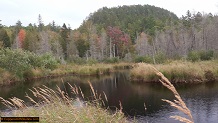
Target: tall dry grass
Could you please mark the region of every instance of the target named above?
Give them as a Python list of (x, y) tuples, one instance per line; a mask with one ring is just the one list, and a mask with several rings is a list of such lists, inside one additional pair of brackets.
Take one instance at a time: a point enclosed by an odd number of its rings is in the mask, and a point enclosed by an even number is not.
[[(122, 112), (122, 106), (120, 102), (120, 108), (113, 114), (108, 113), (108, 110), (102, 109), (101, 106), (106, 104), (103, 100), (107, 101), (107, 97), (105, 93), (99, 95), (94, 89), (91, 83), (89, 81), (90, 88), (93, 95), (94, 100), (86, 102), (80, 100), (85, 98), (83, 93), (80, 87), (70, 85), (71, 91), (78, 98), (74, 99), (70, 98), (68, 94), (64, 91), (62, 91), (58, 86), (56, 91), (53, 90), (45, 86), (36, 88), (30, 89), (34, 97), (31, 97), (27, 94), (26, 96), (34, 105), (30, 107), (22, 100), (15, 97), (10, 98), (6, 100), (0, 97), (1, 102), (9, 108), (14, 109), (20, 109), (14, 111), (13, 114), (15, 116), (38, 116), (42, 118), (41, 121), (44, 122), (128, 122), (123, 113)], [(174, 107), (188, 116), (190, 119), (176, 115), (170, 117), (183, 122), (190, 123), (194, 122), (191, 112), (188, 108), (175, 88), (171, 83), (164, 75), (151, 65), (139, 63), (136, 71), (142, 74), (149, 74), (149, 71), (152, 77), (154, 75), (158, 75), (154, 77), (157, 79), (166, 87), (173, 93), (176, 99), (172, 101), (164, 99), (162, 100), (168, 103), (173, 107)], [(145, 69), (146, 67), (146, 71), (142, 71)], [(145, 108), (146, 111), (146, 105)]]
[(73, 64), (61, 65), (56, 69), (52, 71), (51, 72), (52, 75), (59, 75), (71, 73), (79, 75), (97, 75), (106, 74), (112, 72), (117, 69), (126, 69), (130, 67), (132, 65), (129, 63), (123, 63), (109, 64), (97, 63), (99, 64), (95, 64), (89, 65), (91, 64), (81, 65)]
[[(31, 101), (32, 105), (27, 104), (22, 100), (15, 97), (10, 98), (6, 100), (2, 98), (0, 98), (1, 102), (8, 107), (8, 108), (13, 109), (12, 115), (15, 116), (31, 116), (40, 117), (40, 122), (57, 123), (64, 122), (65, 123), (77, 122), (81, 123), (85, 122), (89, 123), (116, 122), (128, 122), (121, 110), (117, 109), (117, 111), (113, 113), (109, 113), (108, 109), (103, 109), (102, 106), (104, 103), (103, 99), (108, 100), (104, 92), (103, 95), (99, 95), (94, 89), (91, 83), (88, 84), (90, 84), (90, 88), (92, 92), (94, 100), (86, 101), (82, 100), (85, 98), (83, 93), (80, 87), (69, 85), (71, 89), (71, 93), (77, 97), (74, 99), (69, 97), (69, 94), (64, 91), (62, 91), (58, 86), (56, 90), (53, 90), (45, 86), (36, 88), (30, 89), (31, 93), (34, 96), (29, 96), (27, 93), (26, 97)], [(6, 114), (0, 114), (3, 116)]]
[(173, 85), (163, 74), (154, 67), (150, 65), (145, 65), (147, 64), (140, 63), (139, 66), (149, 67), (149, 69), (159, 77), (159, 80), (162, 84), (164, 86), (170, 90), (174, 95), (176, 99), (173, 101), (168, 100), (164, 99), (161, 99), (164, 101), (168, 103), (173, 107), (174, 107), (185, 114), (190, 118), (188, 120), (187, 118), (176, 115), (175, 116), (171, 116), (171, 118), (175, 118), (173, 119), (178, 120), (182, 122), (189, 123), (194, 123), (194, 122), (191, 112), (184, 102), (174, 86)]
[[(174, 61), (169, 63), (164, 64), (152, 65), (156, 68), (167, 77), (170, 81), (174, 83), (179, 82), (188, 83), (186, 82), (191, 82), (198, 83), (206, 81), (210, 81), (211, 77), (214, 79), (217, 79), (218, 77), (218, 62), (216, 61), (206, 61), (196, 62), (178, 61)], [(131, 71), (131, 79), (134, 80), (138, 80), (147, 82), (151, 82), (153, 81), (157, 82), (159, 81), (154, 72), (152, 68), (151, 69), (149, 64), (139, 63), (138, 65), (137, 63)]]
[(172, 101), (164, 99), (161, 99), (164, 101), (170, 104), (171, 106), (176, 108), (185, 114), (190, 118), (188, 120), (187, 118), (176, 115), (175, 116), (171, 116), (171, 118), (173, 118), (182, 122), (191, 123), (193, 123), (194, 122), (191, 112), (184, 102), (179, 94), (171, 82), (160, 72), (156, 70), (156, 74), (161, 78), (160, 81), (162, 84), (163, 85), (168, 88), (172, 93), (173, 91), (174, 97), (175, 95), (176, 100)]

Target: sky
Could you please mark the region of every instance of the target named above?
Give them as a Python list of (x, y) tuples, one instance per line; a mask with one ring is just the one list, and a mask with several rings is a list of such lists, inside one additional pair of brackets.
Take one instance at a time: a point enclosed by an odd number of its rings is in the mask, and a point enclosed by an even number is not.
[(218, 0), (0, 0), (0, 16), (1, 24), (6, 26), (15, 25), (18, 20), (20, 20), (23, 26), (27, 26), (30, 23), (38, 25), (38, 17), (40, 13), (43, 23), (46, 25), (50, 23), (54, 20), (56, 24), (62, 26), (64, 22), (66, 25), (70, 25), (72, 29), (78, 28), (87, 17), (92, 13), (103, 7), (115, 7), (125, 5), (146, 5), (144, 4), (152, 5), (166, 9), (174, 13), (179, 17), (186, 14), (187, 10), (189, 10), (193, 13), (200, 12), (218, 14)]

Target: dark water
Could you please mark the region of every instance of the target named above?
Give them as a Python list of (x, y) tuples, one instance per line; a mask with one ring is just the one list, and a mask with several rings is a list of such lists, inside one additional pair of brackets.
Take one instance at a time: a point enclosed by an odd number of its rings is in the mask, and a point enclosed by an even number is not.
[[(56, 88), (56, 85), (70, 93), (70, 89), (67, 82), (81, 87), (82, 90), (86, 97), (91, 97), (90, 88), (87, 81), (91, 82), (95, 90), (100, 94), (102, 94), (103, 90), (106, 94), (108, 99), (108, 105), (112, 110), (119, 106), (119, 100), (122, 104), (123, 108), (123, 112), (131, 119), (136, 118), (139, 122), (158, 123), (175, 123), (179, 122), (169, 118), (172, 115), (176, 115), (185, 116), (185, 115), (167, 104), (160, 99), (174, 100), (174, 98), (171, 92), (164, 87), (160, 84), (137, 83), (129, 81), (129, 71), (120, 71), (109, 75), (94, 77), (87, 77), (71, 76), (53, 79), (47, 79), (39, 81), (33, 81), (14, 86), (9, 88), (9, 87), (0, 88), (0, 96), (6, 99), (12, 97), (18, 97), (25, 100), (24, 93), (30, 93), (29, 88), (45, 85), (51, 88)], [(218, 119), (218, 82), (215, 83), (205, 84), (192, 85), (194, 84), (180, 85), (175, 85), (178, 91), (191, 111), (193, 116), (196, 123), (217, 123)], [(0, 109), (4, 110), (6, 108), (0, 105)], [(147, 106), (145, 111), (144, 103)]]

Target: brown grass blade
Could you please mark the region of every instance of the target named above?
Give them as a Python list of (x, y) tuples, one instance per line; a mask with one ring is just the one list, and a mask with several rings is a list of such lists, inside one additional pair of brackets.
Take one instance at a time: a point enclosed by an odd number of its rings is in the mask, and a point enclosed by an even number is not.
[(160, 81), (162, 84), (164, 86), (170, 90), (174, 95), (176, 99), (175, 101), (174, 99), (174, 102), (164, 99), (161, 99), (164, 101), (170, 104), (171, 106), (176, 108), (188, 116), (189, 116), (189, 119), (183, 118), (185, 117), (177, 116), (170, 116), (173, 118), (180, 121), (190, 123), (194, 123), (194, 122), (191, 112), (186, 105), (185, 102), (184, 102), (179, 94), (176, 89), (166, 77), (160, 72), (155, 68), (152, 66), (151, 66), (154, 70), (156, 74), (157, 75), (161, 78)]
[(173, 119), (178, 120), (182, 122), (188, 123), (192, 123), (194, 122), (189, 120), (189, 119), (179, 116), (175, 115), (176, 116), (170, 116), (170, 118), (175, 118)]
[(95, 99), (97, 99), (97, 97), (94, 89), (90, 81), (88, 81), (88, 82), (90, 86)]

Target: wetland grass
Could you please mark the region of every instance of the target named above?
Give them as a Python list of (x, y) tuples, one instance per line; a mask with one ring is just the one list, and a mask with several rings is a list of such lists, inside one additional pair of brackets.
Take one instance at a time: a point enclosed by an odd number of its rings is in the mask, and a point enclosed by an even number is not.
[(187, 123), (194, 123), (194, 122), (191, 112), (182, 99), (180, 95), (177, 91), (175, 87), (173, 85), (162, 73), (157, 70), (158, 69), (153, 68), (157, 76), (161, 77), (160, 78), (159, 80), (162, 84), (164, 86), (171, 91), (174, 95), (176, 99), (173, 101), (172, 101), (165, 99), (161, 99), (164, 101), (168, 103), (173, 107), (182, 112), (186, 115), (188, 116), (188, 118), (179, 116), (178, 115), (170, 116), (170, 118), (174, 118), (176, 120)]
[(89, 76), (93, 75), (97, 75), (108, 74), (115, 71), (116, 70), (127, 69), (131, 68), (132, 64), (130, 63), (118, 63), (110, 64), (99, 63), (95, 64), (86, 64), (82, 65), (74, 64), (58, 65), (54, 70), (38, 68), (33, 68), (28, 70), (23, 73), (22, 78), (20, 78), (8, 71), (1, 68), (0, 69), (0, 86), (11, 85), (16, 82), (27, 80), (41, 79), (44, 78), (52, 78), (60, 76), (71, 75)]
[[(40, 122), (44, 122), (48, 123), (52, 122), (91, 122), (89, 123), (95, 122), (99, 123), (104, 122), (138, 122), (136, 121), (128, 121), (124, 115), (122, 111), (122, 106), (120, 102), (120, 109), (116, 108), (118, 109), (114, 112), (110, 114), (108, 109), (103, 109), (102, 106), (104, 106), (106, 100), (107, 102), (107, 97), (104, 92), (99, 95), (94, 89), (91, 83), (89, 82), (91, 93), (92, 91), (93, 100), (88, 101), (84, 101), (85, 97), (80, 87), (73, 86), (68, 83), (71, 89), (71, 93), (77, 97), (75, 98), (70, 98), (68, 93), (64, 92), (57, 85), (57, 90), (53, 90), (45, 86), (31, 89), (30, 90), (33, 96), (32, 97), (27, 94), (26, 96), (33, 105), (29, 106), (22, 100), (15, 97), (10, 98), (6, 100), (0, 97), (1, 102), (9, 108), (12, 109), (11, 115), (17, 117), (29, 116), (36, 117), (40, 117)], [(173, 107), (177, 109), (182, 112), (188, 116), (188, 118), (183, 117), (176, 115), (170, 117), (183, 122), (190, 123), (194, 123), (191, 112), (188, 108), (185, 103), (180, 96), (176, 89), (166, 77), (154, 67), (141, 63), (140, 66), (144, 65), (149, 66), (150, 71), (154, 71), (152, 73), (156, 74), (156, 78), (167, 88), (173, 93), (175, 97), (174, 101), (163, 99), (162, 100), (168, 103)], [(1, 115), (3, 116), (7, 114), (1, 112)]]
[(56, 69), (52, 71), (51, 70), (51, 74), (55, 74), (53, 75), (59, 74), (63, 74), (72, 73), (78, 75), (98, 75), (105, 74), (115, 71), (113, 70), (122, 69), (127, 69), (131, 67), (131, 64), (129, 63), (119, 63), (111, 64), (97, 63), (99, 64), (94, 64), (90, 65), (90, 64), (83, 65), (71, 64), (65, 65), (61, 65)]
[[(218, 61), (211, 61), (191, 62), (173, 61), (173, 62), (165, 64), (152, 65), (156, 68), (173, 83), (179, 83), (177, 82), (188, 83), (199, 83), (207, 81), (211, 81), (213, 79), (217, 79), (218, 75)], [(135, 65), (133, 69), (131, 69), (131, 79), (136, 81), (153, 82), (159, 82), (158, 78), (152, 68), (150, 64), (139, 63)]]
[[(57, 123), (64, 122), (69, 123), (73, 122), (86, 123), (90, 123), (115, 122), (119, 123), (121, 122), (123, 123), (128, 122), (121, 110), (117, 109), (118, 110), (112, 113), (109, 113), (108, 109), (103, 109), (102, 106), (104, 103), (103, 99), (100, 94), (99, 96), (96, 92), (90, 82), (90, 86), (93, 96), (94, 100), (86, 101), (83, 100), (84, 96), (82, 91), (79, 87), (73, 86), (69, 84), (70, 87), (72, 91), (70, 92), (77, 96), (75, 97), (77, 98), (70, 98), (67, 93), (63, 91), (58, 87), (57, 86), (57, 90), (53, 90), (45, 86), (31, 89), (29, 90), (31, 91), (33, 96), (26, 95), (26, 96), (30, 101), (32, 104), (32, 106), (27, 106), (27, 104), (22, 100), (15, 97), (11, 98), (7, 100), (0, 98), (1, 102), (8, 107), (8, 108), (13, 109), (11, 115), (15, 117), (24, 117), (28, 116), (35, 117), (40, 117), (40, 122), (49, 123)], [(6, 114), (2, 113), (1, 116), (6, 116)], [(105, 95), (103, 97), (107, 99)]]

